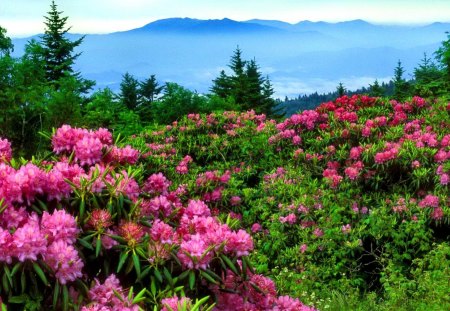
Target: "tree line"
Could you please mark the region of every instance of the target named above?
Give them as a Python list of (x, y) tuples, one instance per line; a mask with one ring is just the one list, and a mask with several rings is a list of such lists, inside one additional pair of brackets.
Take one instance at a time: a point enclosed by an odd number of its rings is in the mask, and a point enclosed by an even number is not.
[(32, 40), (27, 43), (22, 57), (17, 58), (11, 57), (14, 47), (4, 28), (0, 27), (0, 137), (6, 137), (12, 142), (15, 149), (25, 156), (34, 154), (48, 144), (38, 132), (47, 132), (64, 124), (88, 127), (105, 127), (125, 135), (135, 134), (149, 124), (158, 123), (162, 124), (174, 121), (188, 113), (212, 112), (218, 110), (244, 110), (253, 109), (257, 112), (275, 116), (277, 102), (272, 98), (273, 89), (268, 78), (263, 78), (259, 68), (255, 60), (246, 61), (242, 59), (242, 53), (238, 47), (231, 59), (230, 69), (234, 73), (228, 77), (223, 71), (213, 83), (210, 94), (204, 95), (193, 92), (175, 83), (167, 83), (160, 85), (155, 76), (139, 81), (128, 72), (123, 75), (118, 95), (108, 88), (93, 90), (95, 82), (83, 78), (80, 72), (74, 71), (74, 65), (80, 54), (74, 51), (83, 43), (84, 36), (72, 42), (68, 33), (70, 29), (67, 25), (68, 17), (63, 16), (63, 12), (59, 11), (56, 2), (52, 0), (49, 11), (45, 17), (45, 33), (37, 40)]
[[(75, 71), (74, 65), (80, 54), (74, 51), (83, 43), (84, 37), (71, 41), (68, 33), (70, 29), (67, 25), (67, 19), (52, 0), (49, 11), (44, 18), (45, 33), (38, 39), (27, 42), (23, 56), (16, 58), (11, 56), (14, 47), (4, 28), (0, 27), (0, 137), (6, 137), (12, 142), (17, 154), (28, 156), (46, 148), (48, 141), (38, 133), (47, 132), (64, 124), (90, 128), (103, 127), (127, 135), (135, 134), (147, 126), (154, 123), (167, 124), (176, 120), (187, 113), (206, 113), (214, 111), (232, 110), (241, 111), (252, 109), (259, 113), (263, 113), (271, 117), (281, 117), (285, 114), (289, 115), (299, 110), (310, 109), (325, 101), (331, 100), (340, 95), (352, 93), (341, 83), (335, 92), (320, 95), (316, 93), (282, 101), (273, 99), (274, 90), (268, 77), (263, 76), (255, 59), (244, 60), (239, 46), (231, 57), (228, 71), (223, 70), (212, 82), (209, 94), (199, 94), (172, 82), (160, 84), (154, 74), (140, 81), (128, 72), (123, 75), (118, 94), (108, 88), (93, 90), (96, 82), (83, 78), (80, 72)], [(428, 97), (448, 96), (450, 87), (450, 34), (435, 55), (435, 61), (426, 56), (415, 70), (413, 80), (407, 80), (403, 77), (404, 71), (400, 61), (395, 69), (392, 81), (380, 84), (377, 80), (369, 87), (356, 91), (374, 96), (388, 96), (401, 100), (412, 95)]]

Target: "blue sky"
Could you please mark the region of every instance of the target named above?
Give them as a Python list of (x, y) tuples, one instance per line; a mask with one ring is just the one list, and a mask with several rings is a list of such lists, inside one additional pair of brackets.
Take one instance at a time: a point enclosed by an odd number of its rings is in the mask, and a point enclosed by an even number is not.
[[(173, 17), (187, 17), (205, 19), (220, 19), (226, 17), (237, 20), (246, 20), (254, 18), (265, 19), (276, 19), (294, 23), (304, 20), (335, 22), (356, 19), (363, 19), (373, 23), (402, 24), (425, 24), (435, 22), (450, 22), (450, 0), (273, 0), (150, 0), (57, 0), (58, 9), (64, 12), (64, 16), (69, 16), (68, 24), (72, 26), (72, 31), (80, 33), (105, 33), (136, 28), (158, 19)], [(1, 0), (0, 9), (0, 26), (6, 28), (9, 36), (24, 36), (42, 32), (44, 28), (43, 17), (49, 9), (51, 0)]]

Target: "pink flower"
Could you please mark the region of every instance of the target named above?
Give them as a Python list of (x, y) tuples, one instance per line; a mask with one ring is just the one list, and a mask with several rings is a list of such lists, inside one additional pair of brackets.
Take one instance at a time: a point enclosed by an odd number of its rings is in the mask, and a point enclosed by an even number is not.
[(258, 223), (254, 223), (251, 228), (252, 233), (260, 232), (262, 230), (262, 226)]
[(153, 174), (146, 180), (144, 185), (142, 190), (151, 194), (163, 194), (167, 193), (167, 191), (171, 183), (162, 173), (156, 173), (158, 174)]
[(12, 262), (12, 258), (14, 255), (12, 251), (14, 250), (13, 239), (13, 238), (9, 230), (4, 230), (4, 229), (0, 227), (0, 263), (5, 262), (9, 264)]
[(438, 207), (434, 208), (431, 216), (434, 220), (438, 220), (442, 219), (442, 218), (444, 215), (442, 208)]
[(65, 212), (65, 210), (54, 210), (52, 215), (45, 211), (42, 216), (41, 223), (41, 230), (42, 234), (46, 235), (48, 239), (49, 243), (51, 243), (56, 240), (63, 240), (69, 244), (73, 244), (76, 240), (77, 235), (79, 231), (75, 218), (71, 215)]
[(181, 310), (190, 310), (191, 308), (192, 302), (190, 298), (185, 297), (179, 298), (176, 296), (174, 297), (162, 299), (161, 303), (164, 307), (160, 310), (163, 311), (167, 311), (172, 310), (170, 311)]
[(439, 207), (439, 197), (432, 195), (427, 195), (424, 199), (419, 202), (418, 206), (423, 208), (428, 207), (432, 207), (436, 208)]
[(300, 251), (302, 254), (306, 252), (307, 250), (307, 244), (302, 244), (300, 247)]
[(24, 226), (19, 228), (14, 232), (13, 237), (13, 241), (12, 245), (14, 250), (14, 255), (22, 262), (26, 260), (26, 259), (37, 260), (37, 256), (45, 252), (47, 248), (47, 240), (44, 235), (41, 231), (39, 225), (39, 221), (37, 215), (33, 215), (29, 217), (28, 222)]
[(86, 135), (82, 139), (77, 141), (74, 148), (75, 152), (75, 158), (79, 161), (81, 165), (93, 165), (101, 161), (102, 155), (102, 151), (103, 145), (99, 139), (91, 136)]
[(151, 238), (155, 241), (158, 241), (164, 244), (172, 244), (174, 239), (174, 232), (172, 227), (158, 219), (153, 223), (150, 233)]
[[(134, 304), (129, 300), (128, 295), (124, 289), (120, 285), (119, 281), (116, 276), (113, 274), (107, 278), (102, 285), (96, 278), (95, 281), (96, 285), (91, 288), (89, 292), (89, 296), (91, 300), (94, 304), (98, 304), (98, 309), (93, 310), (110, 311), (139, 311), (139, 306)], [(82, 307), (86, 310), (91, 310), (84, 307)]]
[(63, 240), (55, 240), (49, 247), (44, 255), (44, 259), (47, 264), (52, 268), (55, 273), (56, 277), (61, 284), (65, 284), (69, 281), (73, 281), (82, 276), (81, 270), (84, 265), (79, 256), (77, 251), (74, 247)]
[(321, 237), (325, 234), (324, 233), (320, 228), (316, 228), (313, 232), (313, 234), (317, 237)]
[(12, 156), (12, 151), (10, 142), (6, 139), (1, 139), (0, 137), (0, 162), (8, 162), (11, 160)]
[(296, 215), (292, 213), (290, 214), (285, 217), (280, 216), (279, 219), (281, 223), (287, 223), (291, 224), (291, 225), (295, 223), (297, 219), (296, 220)]
[(183, 266), (189, 269), (206, 269), (212, 259), (212, 255), (211, 251), (207, 251), (208, 246), (205, 242), (200, 234), (196, 234), (190, 236), (187, 241), (183, 241), (180, 246), (180, 248), (177, 255), (179, 259)]
[(194, 216), (202, 216), (207, 217), (211, 215), (210, 211), (208, 207), (203, 201), (197, 200), (190, 200), (186, 209), (185, 208), (184, 214), (191, 218)]
[(351, 229), (351, 225), (349, 224), (345, 224), (347, 225), (343, 225), (341, 229), (344, 234), (346, 234), (350, 233)]
[(227, 243), (225, 248), (226, 252), (231, 253), (229, 252), (236, 253), (237, 257), (244, 256), (248, 256), (250, 251), (253, 250), (253, 241), (250, 235), (245, 231), (241, 229), (237, 232), (232, 232), (229, 234)]

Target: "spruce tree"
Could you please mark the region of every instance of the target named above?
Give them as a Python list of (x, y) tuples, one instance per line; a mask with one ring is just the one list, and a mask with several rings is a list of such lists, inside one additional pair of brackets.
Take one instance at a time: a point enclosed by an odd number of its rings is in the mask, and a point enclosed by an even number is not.
[(155, 75), (151, 75), (150, 78), (147, 79), (139, 83), (138, 93), (139, 93), (142, 103), (146, 104), (147, 103), (152, 103), (156, 98), (162, 91), (165, 87), (160, 85), (159, 84), (156, 79)]
[(394, 70), (394, 76), (393, 80), (394, 86), (394, 91), (393, 98), (399, 101), (401, 101), (405, 99), (409, 96), (409, 84), (403, 77), (403, 73), (404, 75), (405, 71), (400, 60), (399, 60), (397, 64), (397, 66)]
[(427, 57), (427, 53), (424, 53), (424, 57), (419, 65), (414, 70), (414, 77), (415, 83), (414, 88), (415, 94), (424, 97), (435, 97), (440, 94), (441, 94), (444, 89), (444, 84), (443, 73), (431, 59)]
[(379, 83), (377, 79), (376, 79), (373, 84), (369, 84), (369, 95), (373, 97), (383, 97), (385, 92), (383, 88)]
[(273, 88), (268, 79), (263, 78), (255, 59), (248, 61), (242, 59), (242, 52), (238, 47), (231, 58), (229, 66), (233, 73), (229, 77), (223, 69), (219, 76), (213, 80), (213, 85), (210, 90), (213, 94), (224, 99), (229, 99), (236, 104), (243, 110), (248, 110), (252, 109), (259, 113), (263, 113), (274, 116), (276, 103), (271, 97), (273, 94)]
[(139, 84), (138, 80), (133, 76), (127, 72), (122, 78), (122, 81), (120, 85), (120, 94), (119, 96), (122, 104), (130, 110), (136, 110), (137, 106), (138, 106), (139, 96), (138, 88)]
[(75, 78), (79, 83), (78, 89), (81, 93), (85, 93), (95, 85), (93, 81), (86, 80), (81, 78), (79, 73), (74, 72), (73, 65), (81, 53), (75, 53), (75, 48), (81, 45), (85, 37), (83, 36), (76, 40), (72, 41), (68, 38), (68, 32), (71, 28), (66, 26), (68, 17), (60, 16), (64, 12), (58, 11), (56, 3), (52, 1), (48, 15), (44, 17), (46, 29), (41, 39), (43, 48), (42, 52), (46, 65), (46, 74), (47, 80), (59, 88), (61, 83), (58, 81), (68, 76)]
[(336, 90), (339, 97), (341, 97), (345, 95), (346, 91), (347, 91), (342, 82), (340, 82), (337, 87)]
[(213, 80), (213, 85), (210, 90), (213, 94), (215, 94), (221, 98), (227, 98), (231, 93), (232, 87), (232, 83), (230, 77), (226, 75), (225, 71), (223, 69), (220, 73), (219, 77)]

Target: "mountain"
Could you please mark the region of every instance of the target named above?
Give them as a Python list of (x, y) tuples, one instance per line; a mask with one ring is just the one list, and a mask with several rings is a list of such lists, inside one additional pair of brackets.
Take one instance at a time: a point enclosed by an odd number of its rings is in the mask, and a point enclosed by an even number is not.
[(212, 20), (204, 20), (185, 18), (171, 18), (167, 19), (159, 20), (148, 24), (140, 28), (135, 29), (127, 32), (138, 33), (136, 32), (163, 33), (192, 34), (220, 34), (231, 33), (229, 34), (244, 33), (282, 32), (282, 30), (276, 27), (255, 23), (245, 23), (239, 22), (226, 18), (219, 20), (218, 19)]
[[(337, 84), (342, 81), (348, 89), (364, 86), (378, 78), (379, 82), (391, 79), (397, 60), (401, 60), (406, 70), (406, 77), (410, 76), (425, 52), (430, 58), (446, 37), (445, 31), (450, 30), (450, 23), (438, 23), (422, 26), (398, 26), (376, 25), (360, 20), (335, 23), (303, 21), (296, 24), (291, 24), (274, 20), (252, 20), (241, 22), (228, 19), (202, 20), (186, 18), (171, 18), (152, 22), (142, 27), (126, 31), (100, 35), (87, 35), (77, 52), (83, 52), (76, 63), (77, 69), (87, 78), (97, 80), (97, 87), (109, 87), (117, 91), (122, 75), (128, 72), (143, 80), (153, 74), (162, 82), (171, 81), (200, 92), (208, 92), (212, 80), (217, 77), (222, 69), (229, 70), (227, 66), (234, 51), (238, 45), (243, 52), (243, 59), (251, 59), (255, 58), (263, 74), (269, 76), (274, 85), (277, 97), (295, 96), (316, 91), (323, 92), (335, 90)], [(15, 56), (21, 55), (28, 39), (12, 39), (15, 46)]]

